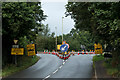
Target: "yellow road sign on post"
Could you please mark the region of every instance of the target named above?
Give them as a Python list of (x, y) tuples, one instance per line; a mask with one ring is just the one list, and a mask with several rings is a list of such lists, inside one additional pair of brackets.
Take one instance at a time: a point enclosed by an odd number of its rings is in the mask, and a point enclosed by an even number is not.
[(23, 55), (24, 53), (24, 48), (12, 48), (11, 51), (11, 55)]
[(27, 50), (28, 56), (32, 56), (35, 55), (35, 44), (30, 44), (28, 45), (27, 46)]
[(94, 44), (95, 54), (102, 54), (102, 53), (103, 49), (102, 51), (102, 46), (99, 42), (98, 44)]
[(60, 50), (60, 46), (62, 45), (57, 45), (57, 50)]

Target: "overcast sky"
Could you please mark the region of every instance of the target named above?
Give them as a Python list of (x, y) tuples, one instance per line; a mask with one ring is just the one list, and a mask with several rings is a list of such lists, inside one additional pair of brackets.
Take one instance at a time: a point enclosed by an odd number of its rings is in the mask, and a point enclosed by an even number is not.
[(49, 1), (45, 2), (41, 1), (42, 3), (42, 9), (44, 12), (44, 14), (48, 16), (47, 19), (42, 23), (44, 24), (48, 24), (50, 29), (51, 33), (54, 32), (55, 32), (55, 27), (57, 27), (57, 35), (62, 35), (62, 15), (64, 17), (63, 22), (63, 33), (66, 34), (70, 32), (70, 31), (74, 26), (74, 22), (71, 18), (70, 16), (66, 17), (65, 18), (65, 14), (64, 14), (66, 10), (65, 7), (65, 6), (67, 3), (68, 2), (64, 0), (64, 2), (61, 0), (61, 2), (56, 1), (58, 2), (52, 1), (54, 2), (47, 2)]

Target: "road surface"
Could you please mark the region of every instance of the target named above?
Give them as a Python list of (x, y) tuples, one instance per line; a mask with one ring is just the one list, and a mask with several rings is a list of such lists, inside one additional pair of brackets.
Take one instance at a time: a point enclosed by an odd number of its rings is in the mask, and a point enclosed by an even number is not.
[(71, 56), (68, 60), (64, 61), (63, 60), (58, 58), (56, 55), (50, 54), (36, 54), (42, 58), (34, 65), (20, 72), (14, 74), (8, 77), (9, 78), (18, 78), (15, 80), (19, 79), (17, 80), (23, 80), (20, 78), (39, 78), (39, 80), (41, 79), (45, 80), (43, 79), (58, 78), (91, 78), (92, 76), (92, 58), (94, 54), (87, 54), (81, 55), (83, 54), (77, 55), (77, 54), (73, 56)]

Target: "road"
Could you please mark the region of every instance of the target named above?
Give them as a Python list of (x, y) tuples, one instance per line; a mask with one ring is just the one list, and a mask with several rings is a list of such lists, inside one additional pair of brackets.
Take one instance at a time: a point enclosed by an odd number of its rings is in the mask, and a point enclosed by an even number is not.
[(81, 55), (83, 54), (77, 55), (77, 54), (73, 56), (71, 56), (68, 60), (64, 61), (63, 60), (58, 58), (56, 55), (50, 54), (36, 54), (42, 58), (34, 65), (22, 71), (12, 75), (7, 78), (18, 78), (20, 80), (19, 78), (40, 78), (44, 79), (55, 78), (91, 78), (92, 76), (92, 58), (94, 54), (87, 54)]

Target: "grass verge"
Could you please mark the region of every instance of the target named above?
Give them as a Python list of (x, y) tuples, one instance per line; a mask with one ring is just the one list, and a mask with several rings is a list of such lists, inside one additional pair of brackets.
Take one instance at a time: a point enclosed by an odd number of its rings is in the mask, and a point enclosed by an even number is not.
[(112, 76), (115, 77), (120, 77), (120, 73), (118, 69), (118, 67), (112, 67), (111, 60), (113, 59), (109, 59), (107, 60), (103, 63), (103, 67), (104, 65), (107, 69), (107, 74)]
[(104, 60), (104, 56), (102, 55), (96, 55), (94, 56), (93, 57), (93, 62), (97, 61)]
[(20, 60), (22, 60), (18, 63), (20, 64), (16, 66), (15, 64), (9, 64), (5, 66), (2, 70), (2, 77), (6, 77), (14, 73), (18, 72), (27, 68), (31, 66), (37, 62), (40, 58), (41, 57), (35, 56), (34, 57), (28, 56), (23, 56), (23, 58), (22, 56)]

